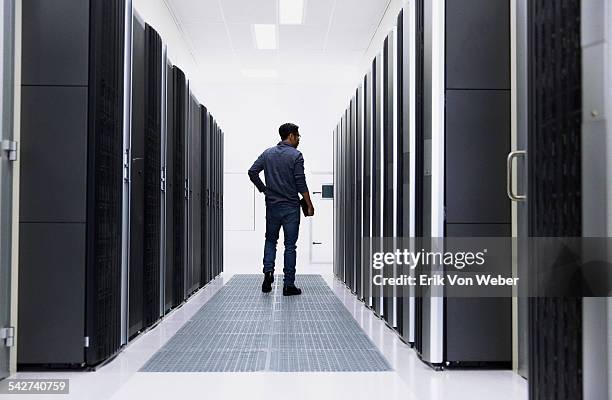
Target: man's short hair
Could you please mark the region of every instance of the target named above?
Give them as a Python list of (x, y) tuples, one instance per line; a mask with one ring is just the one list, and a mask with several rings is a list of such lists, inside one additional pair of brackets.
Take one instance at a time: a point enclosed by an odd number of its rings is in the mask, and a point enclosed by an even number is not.
[(285, 123), (279, 127), (279, 134), (282, 140), (286, 140), (290, 134), (294, 133), (297, 134), (299, 129), (300, 128), (296, 125), (292, 123)]

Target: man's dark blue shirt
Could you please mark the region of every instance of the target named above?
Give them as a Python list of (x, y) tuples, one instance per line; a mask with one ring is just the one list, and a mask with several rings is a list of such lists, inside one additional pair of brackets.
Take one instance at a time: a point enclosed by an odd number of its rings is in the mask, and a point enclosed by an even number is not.
[[(250, 178), (260, 192), (265, 192), (266, 206), (275, 205), (286, 205), (299, 207), (299, 198), (298, 193), (303, 193), (308, 191), (304, 170), (304, 160), (300, 151), (283, 141), (272, 147), (264, 151), (258, 158), (248, 172)], [(260, 178), (259, 174), (263, 169), (265, 177), (265, 186)]]

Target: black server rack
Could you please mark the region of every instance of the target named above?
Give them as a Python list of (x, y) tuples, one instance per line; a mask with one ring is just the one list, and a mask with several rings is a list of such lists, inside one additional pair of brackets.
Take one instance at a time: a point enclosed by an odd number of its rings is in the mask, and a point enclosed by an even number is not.
[(190, 222), (190, 233), (189, 237), (190, 247), (189, 255), (190, 259), (190, 266), (188, 276), (187, 291), (188, 296), (200, 287), (201, 273), (201, 247), (200, 249), (202, 231), (201, 220), (201, 200), (202, 196), (201, 189), (201, 178), (202, 174), (201, 159), (201, 116), (200, 105), (194, 96), (190, 96), (190, 139), (191, 143), (190, 150), (190, 167), (189, 190)]
[(162, 188), (160, 179), (161, 165), (161, 141), (162, 119), (162, 84), (163, 52), (161, 36), (150, 26), (146, 24), (145, 31), (145, 58), (146, 62), (145, 73), (146, 78), (145, 95), (144, 154), (145, 158), (144, 165), (144, 193), (144, 242), (143, 267), (144, 277), (143, 281), (144, 321), (145, 327), (152, 326), (160, 317), (160, 302), (161, 298), (160, 285), (160, 275), (161, 261), (160, 257), (161, 241), (161, 202)]
[(208, 207), (209, 203), (208, 179), (209, 168), (207, 164), (208, 160), (209, 143), (208, 142), (210, 134), (208, 120), (208, 112), (205, 106), (201, 105), (200, 110), (201, 136), (201, 155), (200, 159), (201, 169), (201, 198), (200, 202), (201, 210), (201, 232), (200, 257), (201, 261), (200, 268), (200, 285), (203, 286), (211, 280), (207, 261), (209, 234), (210, 236), (209, 225), (209, 211)]
[(356, 90), (355, 105), (355, 119), (356, 123), (355, 134), (355, 166), (356, 170), (355, 177), (356, 184), (355, 193), (355, 280), (355, 292), (358, 299), (363, 298), (363, 261), (362, 257), (363, 249), (363, 85)]
[(359, 240), (357, 207), (358, 203), (357, 196), (357, 112), (357, 93), (355, 93), (350, 104), (350, 112), (351, 116), (350, 125), (350, 168), (351, 172), (350, 177), (350, 195), (352, 199), (350, 203), (351, 249), (351, 255), (350, 274), (351, 272), (350, 287), (352, 292), (357, 294), (357, 278), (358, 254), (358, 240)]
[[(174, 99), (175, 81), (174, 77), (173, 66), (168, 62), (166, 69), (166, 152), (165, 188), (166, 200), (165, 227), (166, 231), (165, 256), (166, 254), (164, 277), (165, 281), (164, 288), (165, 292), (164, 296), (165, 302), (164, 307), (164, 311), (169, 311), (174, 305), (174, 267), (175, 263), (174, 256), (174, 244), (175, 238), (174, 217), (175, 181), (174, 166), (175, 150), (174, 152), (175, 131), (174, 127), (175, 121), (175, 108)], [(178, 181), (178, 185), (183, 184)]]
[[(384, 198), (382, 210), (383, 226), (382, 236), (386, 238), (393, 238), (395, 222), (394, 219), (394, 199), (395, 195), (394, 186), (394, 136), (393, 83), (393, 71), (394, 67), (393, 62), (394, 58), (393, 51), (393, 36), (389, 35), (384, 41), (382, 53), (382, 94), (383, 98), (382, 117), (382, 151), (383, 175), (382, 179)], [(382, 304), (382, 314), (384, 319), (389, 326), (393, 326), (394, 322), (393, 317), (394, 312), (393, 307), (394, 294), (391, 286), (385, 285), (383, 289)], [(390, 277), (394, 274), (390, 267), (384, 268), (384, 275)]]
[(135, 15), (133, 22), (132, 51), (133, 58), (131, 143), (130, 152), (131, 163), (130, 170), (130, 247), (129, 270), (129, 325), (128, 336), (132, 337), (143, 329), (149, 327), (160, 318), (160, 257), (161, 235), (160, 227), (161, 199), (160, 170), (161, 166), (161, 114), (162, 108), (161, 88), (162, 44), (161, 39), (155, 30), (143, 22)]
[(225, 171), (224, 168), (225, 156), (224, 158), (225, 150), (225, 135), (221, 128), (221, 134), (219, 140), (219, 274), (223, 273), (223, 242), (224, 238), (223, 221), (223, 194), (224, 186), (223, 188), (224, 176)]
[(347, 173), (346, 175), (347, 183), (347, 200), (346, 204), (347, 212), (347, 216), (345, 223), (347, 226), (347, 233), (346, 237), (347, 243), (347, 249), (346, 253), (347, 257), (346, 272), (346, 283), (350, 290), (354, 292), (355, 245), (355, 224), (354, 203), (355, 199), (354, 192), (355, 187), (354, 168), (355, 165), (354, 160), (354, 98), (352, 98), (346, 110), (347, 125), (346, 134)]
[(145, 101), (147, 101), (145, 94), (146, 79), (145, 74), (146, 63), (145, 56), (145, 23), (134, 13), (132, 27), (132, 100), (130, 160), (130, 225), (129, 290), (128, 305), (129, 325), (128, 336), (131, 338), (140, 332), (144, 326), (144, 298), (143, 294), (144, 262), (144, 246), (145, 178), (144, 173), (145, 155)]
[(172, 108), (172, 123), (169, 127), (168, 134), (168, 153), (172, 152), (172, 210), (168, 214), (172, 221), (171, 225), (172, 245), (167, 251), (169, 273), (171, 277), (171, 296), (172, 302), (171, 307), (175, 307), (181, 304), (185, 297), (185, 274), (186, 256), (185, 252), (186, 234), (186, 220), (185, 199), (187, 194), (186, 179), (185, 145), (186, 139), (186, 96), (187, 84), (184, 73), (178, 67), (172, 66), (172, 98), (168, 98)]
[(208, 251), (206, 255), (207, 259), (207, 267), (209, 272), (209, 276), (211, 280), (215, 278), (214, 263), (214, 236), (215, 238), (214, 229), (214, 211), (213, 188), (213, 182), (214, 178), (213, 169), (214, 141), (214, 120), (213, 115), (209, 113), (207, 122), (209, 135), (207, 139), (207, 191), (207, 206), (209, 219), (207, 223), (209, 233), (208, 238), (207, 247)]
[(348, 216), (347, 203), (348, 196), (347, 189), (348, 172), (347, 163), (347, 132), (346, 134), (347, 126), (346, 109), (342, 114), (342, 119), (340, 129), (341, 129), (340, 133), (341, 161), (342, 174), (340, 175), (342, 178), (342, 190), (341, 194), (342, 198), (342, 211), (341, 209), (342, 217), (341, 233), (342, 247), (342, 263), (340, 272), (342, 281), (346, 284), (348, 263), (348, 229), (347, 220)]
[[(581, 36), (581, 2), (576, 0), (559, 3), (539, 1), (529, 2), (527, 14), (528, 24), (528, 149), (528, 236), (533, 237), (582, 237), (583, 218), (582, 167), (589, 164), (582, 159), (583, 121), (582, 109), (583, 83)], [(586, 381), (583, 342), (583, 299), (577, 298), (530, 298), (528, 308), (529, 362), (528, 366), (529, 392), (530, 399), (584, 399), (583, 385)], [(529, 268), (536, 270), (539, 266), (537, 252), (529, 251)], [(547, 173), (547, 171), (563, 171), (563, 173)], [(550, 51), (561, 47), (563, 51)]]
[[(430, 181), (425, 172), (425, 98), (424, 86), (425, 82), (424, 74), (425, 62), (425, 42), (424, 33), (425, 27), (424, 0), (415, 0), (414, 15), (415, 24), (414, 28), (415, 42), (415, 133), (415, 154), (414, 189), (415, 193), (414, 200), (414, 238), (421, 238), (425, 236), (425, 221), (428, 217), (427, 212), (427, 204), (426, 182)], [(424, 348), (422, 330), (417, 327), (423, 319), (423, 291), (418, 285), (415, 289), (415, 320), (414, 345), (417, 352), (422, 354)], [(417, 268), (416, 273), (422, 272)]]
[(218, 222), (217, 233), (217, 260), (218, 266), (217, 275), (221, 274), (223, 269), (222, 265), (223, 255), (222, 243), (223, 239), (223, 226), (222, 203), (223, 199), (222, 190), (222, 183), (223, 179), (222, 170), (222, 163), (223, 157), (222, 148), (223, 134), (220, 125), (218, 128), (218, 142), (217, 146), (218, 152), (218, 156), (216, 168), (217, 168), (217, 193), (218, 203), (217, 218)]
[(221, 274), (223, 270), (223, 200), (223, 131), (219, 126), (218, 161), (217, 167), (218, 175), (218, 271), (217, 275)]
[(218, 266), (217, 275), (221, 274), (222, 268), (222, 248), (221, 246), (223, 233), (222, 218), (222, 174), (221, 170), (222, 158), (222, 131), (219, 125), (218, 130), (217, 145), (218, 155), (216, 169), (217, 167), (217, 219), (218, 223), (217, 230), (217, 260)]
[[(372, 245), (371, 241), (372, 235), (372, 219), (373, 211), (372, 207), (373, 199), (373, 192), (372, 181), (373, 177), (372, 164), (372, 127), (373, 105), (372, 95), (373, 91), (372, 71), (369, 71), (364, 78), (364, 120), (363, 167), (364, 173), (363, 196), (363, 220), (364, 250), (363, 259), (366, 260), (371, 260)], [(369, 261), (364, 264), (363, 274), (364, 290), (363, 299), (367, 307), (371, 306), (372, 302), (372, 271), (371, 264)]]
[(216, 122), (213, 117), (211, 120), (212, 131), (211, 142), (212, 142), (211, 149), (211, 221), (211, 229), (212, 233), (211, 238), (211, 265), (214, 278), (218, 275), (217, 253), (218, 245), (218, 241), (217, 228), (218, 224), (217, 217), (217, 180), (216, 169), (218, 153), (217, 152), (217, 139), (218, 131)]
[(338, 185), (338, 209), (339, 215), (338, 238), (338, 244), (339, 242), (338, 250), (339, 256), (338, 273), (337, 275), (340, 281), (344, 282), (344, 264), (345, 260), (344, 249), (344, 188), (344, 167), (343, 162), (344, 158), (343, 149), (343, 116), (342, 116), (338, 125), (337, 138), (339, 152), (338, 157), (339, 174), (338, 177), (339, 180)]
[[(445, 157), (446, 172), (446, 213), (445, 228), (446, 236), (511, 236), (511, 206), (505, 190), (506, 156), (510, 150), (510, 2), (506, 0), (495, 1), (449, 2), (446, 6), (446, 147)], [(512, 298), (445, 298), (445, 362), (464, 364), (496, 364), (510, 366), (512, 358)], [(483, 30), (490, 34), (481, 37), (477, 46), (467, 40)], [(511, 255), (508, 254), (507, 265), (500, 266), (509, 276), (512, 272)], [(467, 334), (464, 329), (466, 323), (475, 330)]]
[[(445, 5), (445, 65), (432, 65), (431, 73), (425, 76), (425, 96), (429, 99), (441, 99), (440, 93), (434, 93), (434, 78), (444, 82), (443, 108), (445, 127), (436, 132), (431, 125), (425, 125), (421, 143), (417, 144), (417, 151), (423, 150), (421, 184), (423, 202), (417, 213), (422, 219), (417, 228), (424, 238), (430, 238), (442, 230), (445, 237), (511, 236), (510, 204), (505, 191), (506, 159), (510, 146), (510, 1), (500, 0), (464, 2), (447, 1)], [(424, 361), (435, 366), (510, 366), (512, 357), (511, 319), (512, 305), (510, 298), (444, 298), (440, 309), (440, 299), (432, 296), (419, 297), (417, 303), (416, 349)], [(435, 43), (431, 33), (438, 25), (441, 12), (428, 2), (425, 6), (425, 47), (430, 55), (440, 43)], [(444, 169), (439, 171), (432, 161), (435, 155), (444, 156)], [(510, 253), (505, 264), (498, 268), (509, 276), (512, 270)], [(443, 204), (432, 204), (434, 199), (433, 190), (444, 192)], [(425, 110), (425, 121), (440, 118), (431, 107)], [(443, 187), (433, 187), (432, 175), (443, 177)], [(431, 320), (438, 320), (439, 329), (431, 331)], [(476, 35), (481, 31), (487, 31), (488, 35)], [(444, 142), (444, 148), (437, 147)]]
[[(409, 125), (411, 117), (409, 104), (410, 100), (409, 93), (410, 77), (408, 71), (409, 62), (408, 57), (410, 53), (404, 48), (404, 44), (409, 45), (408, 40), (404, 40), (404, 34), (410, 33), (404, 27), (404, 9), (397, 17), (397, 52), (395, 62), (397, 78), (394, 89), (397, 94), (397, 112), (394, 117), (397, 129), (396, 166), (397, 172), (396, 183), (397, 191), (395, 195), (397, 206), (397, 211), (395, 216), (396, 236), (402, 238), (411, 237), (410, 226), (410, 150)], [(411, 339), (409, 336), (411, 319), (410, 309), (411, 293), (410, 287), (400, 287), (397, 292), (396, 330), (405, 342), (410, 343)]]
[(220, 204), (220, 178), (219, 173), (220, 151), (220, 129), (217, 122), (215, 125), (215, 193), (215, 259), (216, 277), (220, 272)]
[(211, 265), (213, 276), (217, 276), (217, 206), (216, 183), (217, 179), (216, 175), (217, 145), (217, 124), (213, 117), (211, 120), (212, 131), (211, 142), (211, 233), (212, 231), (211, 240)]
[(184, 179), (184, 225), (183, 248), (184, 259), (183, 280), (183, 299), (188, 298), (191, 281), (192, 261), (191, 235), (192, 233), (192, 211), (191, 204), (192, 190), (191, 186), (192, 170), (192, 128), (191, 119), (192, 97), (190, 87), (190, 83), (186, 78), (185, 103), (185, 129), (183, 157)]
[(124, 63), (126, 4), (123, 0), (57, 1), (29, 1), (23, 3), (23, 28), (21, 149), (19, 308), (18, 362), (19, 366), (44, 365), (79, 367), (95, 366), (114, 355), (122, 346), (122, 232), (124, 105)]
[(334, 234), (333, 269), (335, 277), (339, 277), (339, 264), (340, 260), (339, 247), (339, 228), (340, 224), (339, 209), (339, 176), (340, 178), (339, 162), (338, 128), (337, 124), (333, 133), (333, 146), (334, 150), (333, 154), (334, 160), (333, 174), (334, 192), (333, 200), (334, 218), (334, 225), (333, 230)]
[[(372, 113), (372, 201), (372, 241), (380, 241), (383, 235), (382, 216), (383, 202), (383, 193), (381, 185), (383, 177), (382, 158), (383, 135), (381, 123), (382, 113), (382, 98), (381, 94), (382, 84), (382, 57), (380, 54), (373, 60), (372, 69), (372, 102), (373, 106)], [(372, 284), (372, 309), (377, 316), (382, 317), (383, 313), (381, 298), (381, 287), (377, 285)]]

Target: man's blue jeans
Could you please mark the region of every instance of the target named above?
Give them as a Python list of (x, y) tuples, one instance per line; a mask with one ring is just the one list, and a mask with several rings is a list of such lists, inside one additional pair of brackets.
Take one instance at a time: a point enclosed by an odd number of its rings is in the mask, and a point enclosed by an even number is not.
[(281, 226), (283, 228), (284, 238), (284, 285), (294, 285), (296, 269), (296, 243), (299, 235), (300, 213), (300, 207), (285, 206), (268, 206), (266, 209), (266, 237), (263, 262), (264, 267), (262, 272), (274, 272), (276, 253), (276, 248)]

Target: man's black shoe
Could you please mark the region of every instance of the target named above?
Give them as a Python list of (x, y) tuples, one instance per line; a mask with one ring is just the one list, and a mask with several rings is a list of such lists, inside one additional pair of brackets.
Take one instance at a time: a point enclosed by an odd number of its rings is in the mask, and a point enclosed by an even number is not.
[(302, 292), (301, 289), (293, 285), (289, 285), (291, 286), (284, 286), (283, 291), (283, 296), (288, 296), (301, 295)]
[(264, 280), (262, 284), (262, 291), (263, 293), (267, 293), (271, 292), (272, 288), (272, 284), (274, 281), (274, 273), (272, 272), (266, 272), (264, 278)]

